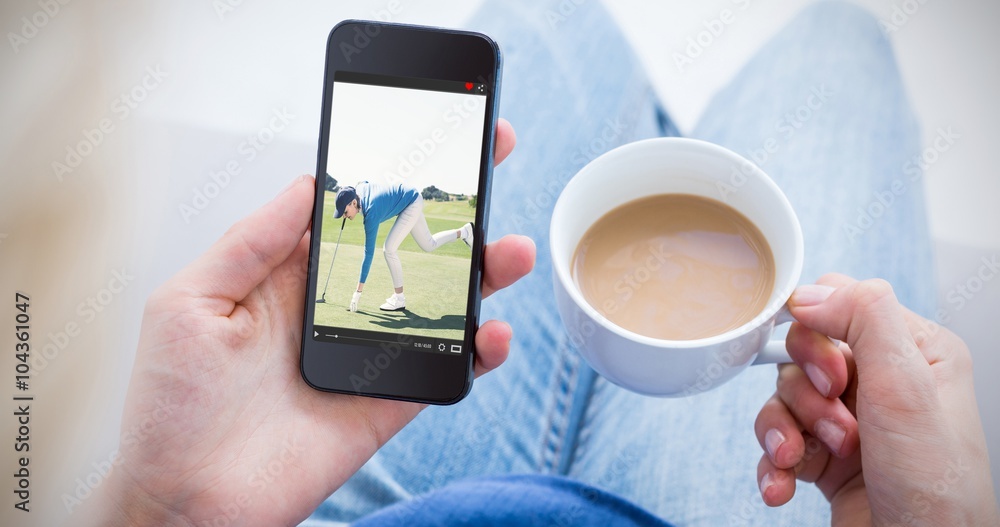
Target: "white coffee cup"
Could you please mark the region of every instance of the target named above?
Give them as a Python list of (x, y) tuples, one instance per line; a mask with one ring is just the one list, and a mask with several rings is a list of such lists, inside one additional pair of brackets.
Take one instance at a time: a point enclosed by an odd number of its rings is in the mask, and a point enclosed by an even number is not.
[[(784, 194), (760, 168), (728, 149), (704, 141), (682, 138), (657, 138), (626, 144), (595, 159), (578, 172), (560, 194), (551, 218), (550, 243), (557, 305), (572, 344), (598, 373), (621, 387), (646, 395), (677, 397), (704, 392), (731, 379), (749, 365), (790, 362), (783, 340), (769, 341), (775, 325), (793, 320), (785, 305), (800, 278), (803, 264), (803, 238), (798, 218)], [(715, 336), (693, 340), (665, 340), (644, 336), (614, 324), (584, 298), (571, 273), (573, 254), (586, 231), (607, 212), (620, 205), (648, 196), (668, 193), (691, 194), (714, 199), (737, 209), (757, 226), (771, 247), (775, 266), (774, 288), (764, 309), (750, 321), (737, 328)]]

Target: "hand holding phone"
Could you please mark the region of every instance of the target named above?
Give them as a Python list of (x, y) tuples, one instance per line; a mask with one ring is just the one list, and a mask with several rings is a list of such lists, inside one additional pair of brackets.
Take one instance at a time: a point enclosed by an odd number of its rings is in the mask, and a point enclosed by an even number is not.
[[(240, 524), (249, 520), (266, 525), (298, 524), (424, 407), (420, 404), (320, 392), (302, 382), (295, 358), (299, 348), (307, 250), (305, 240), (314, 199), (314, 179), (302, 176), (273, 200), (233, 226), (221, 240), (155, 291), (146, 304), (139, 344), (122, 418), (121, 441), (111, 472), (83, 504), (67, 502), (80, 525)], [(482, 297), (513, 283), (532, 269), (534, 245), (527, 237), (507, 236), (485, 248)], [(506, 359), (511, 333), (505, 322), (484, 322), (476, 335), (476, 376), (499, 366)], [(498, 123), (496, 161), (500, 162), (514, 147), (513, 129), (503, 120)]]
[[(498, 46), (486, 36), (474, 33), (404, 25), (347, 21), (334, 28), (329, 37), (317, 169), (316, 200), (313, 211), (308, 280), (304, 303), (301, 369), (303, 379), (317, 390), (449, 405), (461, 399), (471, 388), (483, 269), (483, 241), (487, 233), (501, 60)], [(363, 49), (353, 40), (359, 34), (367, 35)]]
[[(316, 180), (302, 176), (273, 200), (233, 226), (212, 248), (156, 290), (147, 302), (122, 422), (122, 440), (113, 468), (88, 501), (72, 505), (82, 523), (100, 525), (230, 524), (251, 520), (263, 524), (295, 524), (306, 517), (424, 407), (418, 404), (374, 398), (359, 398), (314, 390), (304, 383), (293, 355), (300, 350), (303, 296), (316, 291), (314, 283), (308, 288), (302, 272), (310, 262), (306, 240), (316, 195)], [(531, 270), (534, 260), (534, 245), (527, 237), (507, 236), (482, 250), (481, 297), (510, 285)], [(475, 334), (475, 376), (499, 366), (506, 357), (511, 334), (508, 324), (489, 320)], [(514, 147), (514, 134), (508, 122), (497, 122), (495, 160), (498, 164)], [(261, 473), (262, 467), (285, 467), (281, 470)]]

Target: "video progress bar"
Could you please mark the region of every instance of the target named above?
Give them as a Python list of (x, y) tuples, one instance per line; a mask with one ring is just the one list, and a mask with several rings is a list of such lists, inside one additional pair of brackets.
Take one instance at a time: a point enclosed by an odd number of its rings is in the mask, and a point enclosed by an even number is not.
[[(447, 353), (460, 354), (462, 351), (462, 344), (450, 344), (443, 342), (424, 342), (415, 340), (408, 345), (412, 349), (424, 351), (434, 351), (442, 353)], [(376, 343), (378, 344), (389, 343), (401, 344), (398, 341), (374, 338), (369, 338), (354, 336), (341, 336), (335, 333), (321, 333), (314, 330), (314, 338), (323, 337), (329, 339), (335, 339), (346, 342), (351, 341), (358, 341)]]

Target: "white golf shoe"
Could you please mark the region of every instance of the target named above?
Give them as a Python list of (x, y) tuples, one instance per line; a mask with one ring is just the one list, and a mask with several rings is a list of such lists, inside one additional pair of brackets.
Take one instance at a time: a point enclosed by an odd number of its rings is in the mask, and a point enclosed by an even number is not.
[(474, 237), (474, 224), (470, 222), (460, 228), (460, 238), (470, 249), (473, 247)]
[(387, 311), (397, 311), (405, 309), (405, 298), (403, 294), (394, 294), (387, 298), (385, 303), (380, 306), (380, 310)]

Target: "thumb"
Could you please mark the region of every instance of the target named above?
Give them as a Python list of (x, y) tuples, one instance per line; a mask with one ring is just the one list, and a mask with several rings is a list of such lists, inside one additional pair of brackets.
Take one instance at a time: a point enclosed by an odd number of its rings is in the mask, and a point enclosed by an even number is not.
[(235, 303), (243, 299), (281, 264), (286, 260), (302, 239), (309, 225), (314, 195), (314, 178), (301, 175), (274, 199), (234, 225), (204, 254), (180, 272), (173, 280), (187, 294), (208, 300), (208, 309), (215, 315), (230, 315)]
[(908, 398), (910, 407), (923, 394), (929, 397), (936, 393), (936, 385), (930, 366), (918, 347), (905, 320), (904, 309), (897, 300), (891, 286), (883, 280), (868, 280), (852, 283), (836, 288), (820, 285), (800, 286), (789, 299), (789, 311), (801, 324), (820, 333), (845, 342), (850, 346), (856, 363), (859, 379), (859, 389), (878, 388), (880, 395)]

